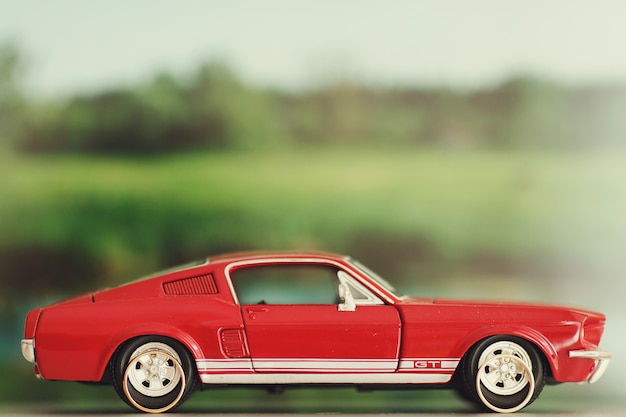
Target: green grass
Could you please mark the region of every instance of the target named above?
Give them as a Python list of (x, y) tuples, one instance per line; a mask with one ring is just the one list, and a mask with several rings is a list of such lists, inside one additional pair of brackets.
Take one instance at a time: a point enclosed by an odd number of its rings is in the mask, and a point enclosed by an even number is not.
[(574, 237), (620, 239), (613, 226), (626, 207), (626, 200), (621, 192), (626, 173), (625, 156), (600, 154), (517, 154), (493, 152), (448, 153), (431, 151), (389, 152), (343, 150), (254, 154), (198, 154), (140, 160), (73, 157), (35, 158), (8, 157), (0, 169), (0, 243), (3, 247), (32, 244), (54, 247), (78, 246), (87, 253), (122, 259), (134, 256), (130, 252), (144, 255), (163, 251), (163, 240), (169, 239), (183, 251), (196, 247), (216, 248), (318, 248), (336, 250), (348, 249), (356, 233), (364, 231), (402, 236), (418, 236), (428, 242), (442, 259), (462, 259), (482, 253), (496, 253), (512, 259), (542, 256), (574, 256), (603, 257), (611, 247), (589, 245)]

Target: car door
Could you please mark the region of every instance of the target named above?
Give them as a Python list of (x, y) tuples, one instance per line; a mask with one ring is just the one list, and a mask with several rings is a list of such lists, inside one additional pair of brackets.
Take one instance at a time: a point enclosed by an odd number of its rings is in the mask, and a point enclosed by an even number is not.
[[(400, 337), (400, 317), (395, 307), (385, 304), (345, 272), (332, 265), (313, 263), (279, 263), (248, 266), (232, 271), (231, 278), (240, 305), (253, 366), (256, 372), (346, 372), (393, 372), (397, 369)], [(354, 308), (340, 309), (339, 284), (344, 286), (343, 292), (356, 293), (349, 298), (354, 300)]]

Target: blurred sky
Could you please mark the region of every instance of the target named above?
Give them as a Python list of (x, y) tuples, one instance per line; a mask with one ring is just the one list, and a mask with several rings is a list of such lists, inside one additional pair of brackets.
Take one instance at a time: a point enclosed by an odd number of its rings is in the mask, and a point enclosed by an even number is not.
[(181, 72), (190, 71), (202, 60), (219, 58), (229, 64), (246, 80), (259, 84), (295, 88), (304, 87), (338, 77), (349, 77), (377, 83), (445, 84), (460, 87), (478, 87), (496, 83), (514, 74), (535, 74), (568, 84), (606, 83), (626, 80), (626, 56), (623, 52), (623, 43), (626, 38), (626, 1), (536, 0), (447, 0), (417, 1), (323, 0), (309, 1), (287, 0), (174, 1), (166, 0), (66, 0), (62, 1), (24, 0), (0, 0), (0, 41), (13, 40), (26, 51), (30, 59), (29, 86), (40, 94), (61, 94), (140, 80), (160, 69)]

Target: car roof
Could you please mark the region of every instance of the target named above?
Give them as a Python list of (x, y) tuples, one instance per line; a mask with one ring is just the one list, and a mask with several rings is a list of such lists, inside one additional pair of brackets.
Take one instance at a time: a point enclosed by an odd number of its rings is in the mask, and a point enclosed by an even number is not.
[(208, 257), (209, 263), (224, 262), (231, 262), (268, 259), (309, 259), (332, 260), (336, 261), (345, 260), (346, 256), (326, 252), (316, 251), (246, 251), (244, 252), (235, 252), (222, 254)]

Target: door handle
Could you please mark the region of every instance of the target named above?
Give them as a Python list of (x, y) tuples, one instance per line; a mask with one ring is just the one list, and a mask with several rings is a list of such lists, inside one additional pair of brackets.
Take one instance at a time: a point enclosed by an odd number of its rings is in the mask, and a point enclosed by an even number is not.
[(265, 307), (248, 307), (246, 310), (248, 314), (248, 317), (253, 320), (256, 319), (256, 313), (264, 313), (268, 311), (269, 310)]

